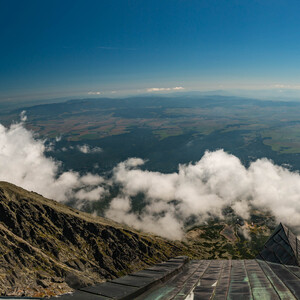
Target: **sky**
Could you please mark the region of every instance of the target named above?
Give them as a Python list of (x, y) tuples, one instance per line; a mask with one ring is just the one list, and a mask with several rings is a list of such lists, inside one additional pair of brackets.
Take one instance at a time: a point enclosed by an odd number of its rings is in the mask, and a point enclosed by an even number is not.
[(292, 0), (125, 0), (63, 0), (48, 0), (8, 1), (0, 0), (0, 102), (67, 97), (84, 97), (119, 96), (138, 93), (143, 94), (151, 93), (237, 89), (257, 90), (262, 89), (300, 89), (300, 2)]

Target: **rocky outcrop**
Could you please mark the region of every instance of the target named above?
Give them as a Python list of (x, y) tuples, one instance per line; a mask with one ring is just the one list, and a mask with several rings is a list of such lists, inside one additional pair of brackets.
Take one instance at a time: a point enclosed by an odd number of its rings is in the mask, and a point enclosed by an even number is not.
[(8, 183), (0, 181), (0, 295), (52, 296), (67, 292), (73, 289), (120, 276), (174, 256), (188, 253), (187, 249), (183, 244), (169, 241), (152, 235), (141, 233), (109, 220), (94, 216), (81, 212)]

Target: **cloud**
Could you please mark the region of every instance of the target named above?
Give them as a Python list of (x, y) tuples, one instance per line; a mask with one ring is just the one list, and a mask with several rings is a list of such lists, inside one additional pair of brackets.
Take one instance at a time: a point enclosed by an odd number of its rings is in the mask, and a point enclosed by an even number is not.
[(92, 91), (90, 91), (89, 90), (88, 95), (99, 95), (102, 93), (99, 91), (94, 91), (96, 92)]
[(271, 87), (282, 89), (280, 88), (291, 88), (291, 85), (280, 84), (276, 84)]
[(21, 122), (25, 122), (27, 119), (26, 111), (24, 109), (20, 114), (20, 118)]
[(56, 142), (60, 142), (62, 138), (61, 134), (60, 136), (56, 136), (55, 139)]
[(148, 87), (147, 92), (165, 91), (169, 91), (172, 89), (170, 88), (149, 88)]
[[(131, 159), (121, 163), (113, 169), (113, 181), (121, 186), (121, 197), (119, 196), (112, 201), (106, 215), (114, 220), (124, 222), (130, 225), (146, 231), (151, 231), (159, 235), (171, 238), (182, 238), (184, 231), (184, 223), (193, 216), (200, 224), (212, 217), (223, 218), (223, 209), (230, 206), (236, 214), (246, 219), (249, 218), (251, 208), (256, 208), (262, 211), (271, 212), (278, 220), (287, 224), (299, 232), (300, 228), (300, 175), (280, 166), (274, 165), (269, 159), (259, 159), (246, 168), (242, 164), (238, 158), (223, 151), (219, 150), (212, 152), (206, 152), (202, 158), (194, 164), (179, 165), (178, 172), (166, 174), (139, 169), (143, 161), (139, 159)], [(141, 193), (145, 195), (145, 208), (139, 213), (133, 213), (131, 198)], [(170, 232), (168, 224), (172, 224), (174, 231)]]
[(97, 188), (83, 189), (79, 190), (75, 195), (76, 200), (77, 199), (86, 201), (86, 200), (90, 201), (94, 201), (99, 200), (100, 196), (104, 195), (106, 193), (104, 188), (102, 187), (95, 187)]
[(126, 224), (135, 228), (141, 230), (148, 232), (152, 232), (170, 239), (180, 239), (182, 231), (182, 223), (178, 220), (174, 218), (174, 211), (167, 212), (163, 215), (157, 217), (149, 211), (146, 210), (139, 215), (131, 212), (131, 200), (125, 197), (113, 199), (110, 205), (110, 209), (106, 213), (106, 217), (113, 219)]
[(103, 149), (99, 147), (90, 147), (89, 145), (85, 144), (83, 145), (78, 145), (77, 148), (79, 151), (85, 154), (94, 153), (99, 153), (103, 151)]
[[(98, 194), (98, 199), (102, 197), (103, 190), (97, 189), (103, 182), (103, 178), (97, 175), (89, 174), (82, 176), (79, 173), (71, 171), (61, 173), (60, 163), (50, 158), (45, 155), (46, 150), (45, 141), (37, 138), (34, 133), (26, 129), (23, 122), (12, 124), (8, 129), (0, 124), (0, 180), (11, 182), (26, 189), (31, 190), (58, 201), (64, 201), (74, 199), (80, 202), (85, 194), (85, 198), (91, 200), (96, 198), (95, 194)], [(25, 120), (25, 114), (21, 119)]]
[(269, 86), (270, 88), (279, 89), (279, 90), (282, 89), (294, 89), (296, 90), (300, 89), (300, 85), (298, 84), (286, 84), (276, 83), (278, 84), (273, 84)]
[[(172, 239), (181, 239), (184, 234), (184, 227), (187, 222), (192, 219), (201, 224), (212, 217), (223, 218), (223, 209), (230, 206), (238, 216), (248, 219), (252, 208), (271, 213), (280, 221), (290, 226), (299, 233), (300, 229), (300, 175), (265, 158), (256, 160), (247, 169), (238, 158), (221, 150), (211, 152), (207, 151), (201, 159), (194, 163), (178, 165), (178, 172), (170, 173), (164, 173), (149, 171), (143, 169), (144, 160), (139, 158), (131, 158), (116, 165), (110, 178), (104, 178), (98, 175), (89, 173), (82, 175), (73, 171), (61, 172), (61, 163), (45, 155), (46, 151), (45, 141), (38, 138), (35, 134), (24, 127), (24, 122), (13, 124), (7, 128), (0, 124), (0, 180), (11, 182), (26, 189), (35, 191), (47, 197), (60, 201), (75, 200), (79, 209), (86, 201), (100, 201), (108, 194), (111, 187), (118, 187), (119, 193), (113, 198), (105, 212), (106, 216), (116, 221), (125, 223), (138, 229), (150, 232)], [(143, 195), (144, 206), (138, 212), (134, 210), (133, 199), (135, 195)]]
[(174, 91), (178, 90), (182, 90), (185, 88), (183, 87), (173, 87), (171, 88), (149, 88), (148, 87), (147, 92), (153, 92), (166, 91), (170, 91), (174, 90)]
[(60, 150), (64, 152), (69, 151), (67, 150), (72, 150), (76, 149), (80, 152), (84, 154), (99, 153), (103, 152), (103, 149), (100, 147), (92, 147), (86, 144), (82, 144), (84, 145), (70, 146), (66, 147), (62, 147)]

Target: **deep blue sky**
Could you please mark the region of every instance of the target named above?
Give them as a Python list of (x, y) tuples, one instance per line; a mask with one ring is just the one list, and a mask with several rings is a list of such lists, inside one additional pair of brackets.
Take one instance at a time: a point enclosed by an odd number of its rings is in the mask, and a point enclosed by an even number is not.
[(172, 88), (177, 86), (184, 87), (185, 91), (236, 88), (258, 89), (263, 88), (300, 88), (300, 1), (278, 0), (145, 0), (128, 1), (114, 0), (81, 1), (71, 0), (46, 0), (28, 1), (0, 0), (0, 100), (50, 98), (69, 96), (87, 96), (89, 92), (100, 92), (104, 95), (119, 95), (133, 92), (144, 93), (149, 88)]

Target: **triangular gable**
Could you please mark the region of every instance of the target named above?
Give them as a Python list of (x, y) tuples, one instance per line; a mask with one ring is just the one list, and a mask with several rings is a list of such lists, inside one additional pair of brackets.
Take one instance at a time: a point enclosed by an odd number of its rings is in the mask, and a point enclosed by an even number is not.
[(285, 232), (289, 242), (292, 248), (297, 260), (299, 265), (300, 265), (300, 241), (297, 237), (288, 227), (283, 224), (282, 225), (282, 226)]
[(292, 265), (299, 266), (299, 250), (300, 242), (294, 234), (285, 226), (280, 223), (265, 244), (263, 248), (256, 258), (271, 262), (288, 265)]

